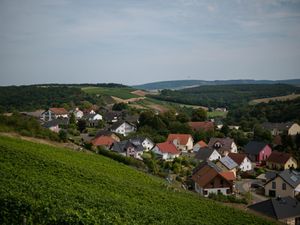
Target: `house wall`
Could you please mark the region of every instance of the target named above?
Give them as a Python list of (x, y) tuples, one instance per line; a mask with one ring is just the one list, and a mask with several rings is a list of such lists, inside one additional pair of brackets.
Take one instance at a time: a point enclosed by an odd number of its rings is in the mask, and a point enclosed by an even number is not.
[(249, 158), (247, 157), (245, 157), (243, 161), (240, 165), (240, 167), (239, 165), (240, 170), (244, 172), (244, 171), (248, 171), (252, 170), (252, 164)]
[(290, 218), (286, 219), (278, 220), (286, 224), (291, 225), (296, 225), (296, 223), (295, 218)]
[(54, 132), (57, 133), (59, 133), (60, 129), (58, 125), (54, 126), (49, 128), (49, 129)]
[(197, 143), (195, 146), (194, 144), (193, 151), (194, 152), (200, 151), (198, 150), (202, 147)]
[(215, 149), (209, 158), (210, 162), (211, 161), (217, 160), (221, 158), (221, 156)]
[(204, 188), (200, 187), (196, 182), (195, 185), (195, 191), (201, 195), (205, 197), (207, 197), (212, 193), (216, 194), (221, 193), (224, 195), (228, 195), (227, 192), (228, 192), (232, 193), (231, 192), (229, 187), (211, 188)]
[(299, 133), (300, 135), (300, 126), (296, 123), (294, 123), (290, 128), (288, 131), (288, 135), (295, 135)]
[(176, 145), (177, 149), (183, 152), (186, 152), (193, 149), (193, 139), (191, 138), (189, 138), (187, 144), (183, 145), (181, 145), (179, 141), (176, 139), (172, 142)]
[(147, 138), (143, 141), (142, 146), (143, 146), (146, 151), (147, 149), (147, 151), (152, 149), (154, 146), (153, 142), (151, 141)]
[(297, 167), (297, 161), (292, 157), (284, 164), (276, 163), (272, 162), (268, 162), (267, 160), (267, 164), (266, 164), (268, 168), (277, 170), (281, 170), (288, 169), (292, 168), (292, 167), (296, 169)]
[(272, 150), (269, 145), (266, 145), (260, 152), (258, 156), (258, 161), (260, 162), (264, 160), (267, 160), (271, 154), (272, 152)]
[(292, 157), (286, 162), (285, 166), (284, 164), (284, 169), (290, 169), (292, 167), (296, 169), (297, 167), (298, 169), (298, 165), (296, 160)]
[[(280, 177), (276, 177), (276, 178), (269, 182), (265, 185), (265, 195), (268, 196), (269, 196), (269, 192), (270, 190), (275, 190), (276, 192), (276, 196), (274, 197), (279, 197), (277, 196), (284, 197), (289, 196), (294, 197), (294, 189)], [(285, 183), (286, 185), (286, 190), (282, 190), (282, 184)], [(272, 187), (272, 182), (275, 182), (276, 184), (276, 188), (274, 189)]]
[(233, 142), (231, 146), (231, 153), (237, 153), (237, 145)]

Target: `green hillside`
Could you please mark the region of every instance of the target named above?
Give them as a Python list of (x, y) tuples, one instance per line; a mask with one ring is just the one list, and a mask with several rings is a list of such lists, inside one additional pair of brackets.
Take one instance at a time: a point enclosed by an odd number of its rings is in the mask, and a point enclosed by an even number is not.
[(223, 206), (210, 200), (200, 198), (194, 194), (175, 191), (171, 189), (167, 190), (166, 185), (163, 180), (143, 173), (99, 155), (76, 152), (66, 149), (62, 149), (6, 137), (0, 137), (0, 224), (114, 224), (272, 224), (270, 222), (238, 210)]

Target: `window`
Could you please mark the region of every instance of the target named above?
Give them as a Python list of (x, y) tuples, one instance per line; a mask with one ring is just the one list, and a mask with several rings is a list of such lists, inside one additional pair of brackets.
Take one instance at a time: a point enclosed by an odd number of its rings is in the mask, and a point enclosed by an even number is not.
[(224, 185), (224, 181), (222, 180), (221, 179), (220, 183), (223, 188)]
[(282, 190), (286, 190), (286, 183), (282, 183)]
[(208, 194), (207, 190), (204, 190), (203, 193), (203, 195), (207, 195)]
[(217, 194), (221, 194), (221, 190), (216, 191), (219, 193)]
[(272, 182), (272, 189), (276, 189), (276, 182)]

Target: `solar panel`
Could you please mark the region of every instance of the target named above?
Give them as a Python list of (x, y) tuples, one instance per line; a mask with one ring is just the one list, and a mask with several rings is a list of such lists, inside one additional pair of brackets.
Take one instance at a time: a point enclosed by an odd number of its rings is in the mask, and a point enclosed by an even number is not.
[(294, 182), (297, 182), (298, 178), (296, 176), (292, 175), (291, 178)]

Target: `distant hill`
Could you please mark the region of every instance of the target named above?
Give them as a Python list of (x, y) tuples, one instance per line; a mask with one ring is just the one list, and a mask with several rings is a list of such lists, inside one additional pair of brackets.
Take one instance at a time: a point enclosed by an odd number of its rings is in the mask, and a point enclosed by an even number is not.
[(7, 137), (0, 136), (0, 218), (1, 224), (196, 224), (236, 224), (237, 220), (239, 224), (275, 224), (275, 223), (246, 212), (225, 206), (213, 201), (200, 197), (193, 193), (180, 190), (175, 190), (162, 179), (149, 175), (100, 155), (74, 152), (68, 149), (58, 148)]
[(240, 79), (236, 80), (216, 80), (212, 81), (198, 80), (180, 80), (166, 81), (147, 83), (146, 84), (131, 86), (138, 89), (151, 90), (174, 89), (182, 89), (186, 88), (191, 87), (206, 85), (223, 85), (244, 84), (273, 84), (278, 83), (296, 85), (300, 85), (300, 79), (278, 80), (256, 80), (248, 79), (242, 80), (244, 79)]

